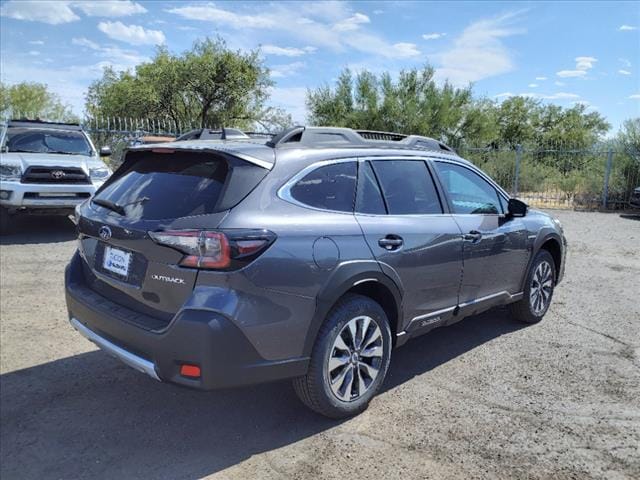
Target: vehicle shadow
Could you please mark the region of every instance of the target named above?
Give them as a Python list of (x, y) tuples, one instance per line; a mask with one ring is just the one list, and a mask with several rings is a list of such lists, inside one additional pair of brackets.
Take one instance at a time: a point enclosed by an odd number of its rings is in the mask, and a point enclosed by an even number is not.
[[(339, 425), (340, 421), (326, 419), (307, 410), (297, 399), (288, 381), (232, 390), (200, 392), (155, 382), (112, 359), (102, 352), (93, 351), (0, 376), (0, 466), (0, 477), (29, 479), (52, 478), (146, 478), (195, 479), (226, 469), (258, 453), (278, 449)], [(451, 327), (436, 330), (395, 351), (385, 390), (395, 387), (493, 339), (521, 328), (502, 310), (495, 310), (465, 320)]]
[(65, 242), (75, 239), (77, 235), (74, 224), (65, 216), (17, 215), (11, 218), (11, 230), (9, 234), (0, 236), (0, 245), (16, 245), (33, 244)]

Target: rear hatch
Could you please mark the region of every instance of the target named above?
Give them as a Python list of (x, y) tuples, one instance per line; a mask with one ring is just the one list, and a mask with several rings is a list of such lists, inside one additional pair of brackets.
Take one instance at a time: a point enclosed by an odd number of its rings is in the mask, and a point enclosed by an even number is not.
[(84, 260), (85, 277), (90, 288), (111, 302), (149, 317), (148, 328), (156, 330), (167, 324), (188, 298), (195, 284), (200, 264), (196, 261), (185, 268), (186, 250), (178, 248), (165, 238), (158, 239), (158, 234), (179, 232), (181, 242), (200, 237), (200, 232), (214, 230), (232, 207), (241, 201), (268, 173), (267, 169), (227, 154), (196, 151), (175, 151), (167, 149), (129, 152), (124, 163), (90, 201), (83, 204), (79, 212), (78, 224), (81, 254)]

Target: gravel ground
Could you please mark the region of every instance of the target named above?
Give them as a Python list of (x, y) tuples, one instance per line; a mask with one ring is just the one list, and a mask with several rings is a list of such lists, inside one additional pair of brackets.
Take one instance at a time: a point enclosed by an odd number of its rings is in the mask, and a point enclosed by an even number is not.
[(558, 288), (551, 308), (542, 324), (525, 327), (510, 320), (504, 309), (494, 310), (424, 336), (395, 351), (385, 389), (364, 414), (344, 422), (331, 421), (312, 414), (298, 402), (288, 382), (205, 394), (155, 382), (112, 359), (75, 333), (67, 323), (63, 292), (63, 267), (75, 248), (73, 230), (66, 220), (27, 220), (22, 227), (24, 234), (5, 237), (0, 248), (1, 273), (0, 374), (0, 475), (1, 479), (148, 478), (191, 479), (210, 476), (218, 478), (434, 478), (555, 478), (640, 479), (640, 222), (613, 214), (558, 212), (570, 244), (565, 281)]

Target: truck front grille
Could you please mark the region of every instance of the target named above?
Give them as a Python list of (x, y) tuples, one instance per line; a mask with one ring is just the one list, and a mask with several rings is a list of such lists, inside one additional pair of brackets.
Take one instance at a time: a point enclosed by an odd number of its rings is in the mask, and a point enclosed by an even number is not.
[(36, 184), (91, 184), (90, 179), (81, 167), (46, 167), (34, 166), (27, 168), (21, 179), (21, 183)]

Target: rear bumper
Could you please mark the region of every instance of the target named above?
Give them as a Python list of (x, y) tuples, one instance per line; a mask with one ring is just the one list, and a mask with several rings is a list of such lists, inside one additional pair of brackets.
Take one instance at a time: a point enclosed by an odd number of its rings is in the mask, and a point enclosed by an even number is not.
[(71, 317), (70, 322), (75, 329), (83, 336), (95, 344), (106, 352), (120, 360), (124, 363), (137, 370), (148, 375), (156, 380), (160, 381), (153, 363), (126, 350), (118, 346), (106, 339), (100, 336), (85, 326), (77, 319)]
[[(308, 358), (269, 361), (261, 357), (239, 328), (229, 319), (220, 313), (205, 309), (183, 308), (173, 318), (167, 328), (161, 331), (148, 330), (140, 327), (140, 314), (127, 309), (99, 295), (85, 285), (80, 256), (76, 252), (65, 273), (66, 300), (71, 324), (84, 336), (109, 353), (136, 369), (159, 380), (205, 390), (246, 385), (294, 377), (307, 373)], [(196, 379), (180, 375), (180, 367), (184, 364), (195, 364), (201, 368), (201, 377)]]

